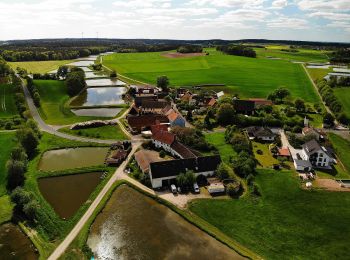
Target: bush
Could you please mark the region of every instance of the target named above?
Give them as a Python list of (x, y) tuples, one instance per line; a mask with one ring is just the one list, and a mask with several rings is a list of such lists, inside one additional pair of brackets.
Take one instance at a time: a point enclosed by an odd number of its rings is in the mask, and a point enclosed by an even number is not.
[(5, 129), (7, 130), (11, 130), (13, 127), (13, 122), (9, 121), (8, 120), (5, 124)]
[(257, 154), (262, 155), (263, 153), (263, 151), (259, 149), (255, 152), (257, 152)]
[(237, 195), (240, 189), (240, 185), (241, 186), (239, 182), (235, 182), (233, 183), (229, 183), (226, 187), (226, 192), (229, 196), (233, 197)]
[(162, 159), (163, 158), (166, 156), (166, 152), (163, 150), (162, 149), (159, 153), (159, 155)]

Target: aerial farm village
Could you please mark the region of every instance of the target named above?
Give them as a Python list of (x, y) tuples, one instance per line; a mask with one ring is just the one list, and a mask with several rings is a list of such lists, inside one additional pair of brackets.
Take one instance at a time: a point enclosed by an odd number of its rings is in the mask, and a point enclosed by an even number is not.
[(0, 46), (0, 145), (0, 259), (166, 259), (258, 259), (349, 259), (350, 229), (350, 93), (349, 44), (254, 40), (250, 41), (177, 41), (165, 40), (53, 39), (2, 42)]

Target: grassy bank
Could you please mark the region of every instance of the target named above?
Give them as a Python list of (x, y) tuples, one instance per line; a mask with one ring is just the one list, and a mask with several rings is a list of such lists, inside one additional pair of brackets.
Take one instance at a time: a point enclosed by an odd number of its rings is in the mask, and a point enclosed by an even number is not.
[(261, 198), (247, 197), (237, 200), (216, 200), (204, 199), (194, 201), (190, 206), (191, 211), (210, 223), (227, 235), (257, 253), (268, 259), (281, 259), (286, 257), (296, 259), (327, 259), (331, 258), (346, 259), (350, 239), (348, 235), (350, 231), (350, 193), (329, 192), (314, 190), (310, 191), (301, 189), (299, 180), (293, 172), (286, 171), (278, 172), (270, 170), (260, 170), (255, 180), (261, 189)]
[(333, 90), (335, 95), (337, 99), (341, 104), (343, 108), (343, 112), (350, 118), (350, 87), (345, 87), (341, 88), (334, 88)]
[(350, 142), (347, 140), (335, 134), (331, 133), (328, 134), (328, 135), (331, 142), (339, 159), (341, 160), (341, 162), (344, 166), (350, 178), (350, 152), (349, 154), (350, 148)]
[[(67, 170), (58, 172), (43, 172), (38, 170), (37, 167), (42, 154), (47, 150), (72, 147), (91, 146), (102, 146), (97, 144), (87, 143), (63, 139), (46, 133), (44, 133), (39, 145), (37, 154), (34, 159), (30, 161), (26, 175), (26, 179), (24, 187), (28, 191), (32, 192), (36, 200), (38, 200), (40, 207), (40, 216), (35, 227), (35, 235), (30, 236), (33, 242), (34, 242), (40, 253), (41, 259), (46, 259), (51, 252), (72, 228), (81, 217), (102, 188), (108, 180), (112, 172), (116, 169), (103, 166), (99, 166), (84, 168)], [(69, 220), (64, 220), (60, 218), (49, 203), (45, 199), (40, 192), (37, 180), (38, 178), (54, 176), (87, 172), (91, 172), (93, 171), (106, 171), (110, 173), (107, 178), (103, 179), (90, 196), (88, 202), (82, 205), (76, 213)]]
[(17, 110), (14, 97), (15, 94), (13, 90), (13, 86), (9, 84), (0, 84), (0, 117), (3, 118), (8, 118), (17, 115)]
[(0, 224), (11, 220), (12, 216), (13, 206), (14, 206), (12, 202), (11, 201), (10, 196), (6, 195), (2, 195), (4, 196), (0, 196)]
[(1, 149), (0, 156), (0, 196), (6, 194), (7, 176), (6, 163), (10, 156), (11, 151), (14, 146), (16, 145), (15, 134), (14, 132), (0, 132), (0, 145)]
[(282, 86), (286, 87), (291, 91), (293, 98), (302, 97), (308, 102), (315, 102), (319, 101), (318, 97), (301, 65), (282, 60), (256, 59), (229, 55), (225, 55), (212, 49), (206, 49), (210, 55), (185, 58), (169, 58), (162, 56), (163, 52), (149, 53), (118, 53), (104, 57), (103, 63), (108, 67), (116, 70), (123, 75), (141, 81), (154, 84), (158, 75), (168, 75), (171, 85), (179, 86), (184, 85), (209, 84), (226, 84), (225, 92), (230, 93), (239, 93), (241, 97), (265, 97), (275, 89)]
[(8, 62), (8, 63), (14, 70), (18, 67), (26, 69), (29, 73), (41, 73), (41, 74), (49, 72), (58, 69), (59, 66), (74, 62), (74, 60), (53, 60), (49, 61), (38, 61), (18, 62)]
[(73, 123), (95, 119), (98, 119), (95, 117), (81, 117), (77, 116), (72, 112), (66, 103), (67, 103), (70, 97), (68, 95), (63, 81), (47, 80), (35, 80), (34, 83), (38, 90), (41, 98), (41, 106), (39, 110), (41, 116), (46, 123), (56, 125), (72, 124)]
[(93, 128), (82, 129), (76, 130), (72, 130), (68, 127), (62, 128), (58, 131), (73, 135), (86, 137), (99, 139), (112, 140), (127, 140), (128, 138), (120, 128), (119, 125), (108, 125), (110, 126), (105, 126)]

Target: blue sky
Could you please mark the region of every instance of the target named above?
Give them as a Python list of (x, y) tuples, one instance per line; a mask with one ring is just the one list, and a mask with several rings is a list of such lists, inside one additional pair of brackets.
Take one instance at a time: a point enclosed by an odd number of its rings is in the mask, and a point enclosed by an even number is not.
[(116, 0), (0, 0), (0, 40), (42, 38), (57, 38), (66, 37), (79, 38), (84, 31), (84, 37), (97, 37), (116, 38), (151, 38), (184, 39), (233, 39), (256, 38), (319, 41), (333, 41), (350, 42), (350, 0), (206, 0), (134, 0), (128, 1)]

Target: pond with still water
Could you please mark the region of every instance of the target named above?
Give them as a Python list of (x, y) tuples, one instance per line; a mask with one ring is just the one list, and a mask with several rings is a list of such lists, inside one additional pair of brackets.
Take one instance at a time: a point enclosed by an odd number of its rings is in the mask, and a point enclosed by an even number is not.
[(97, 87), (95, 88), (89, 88), (84, 91), (72, 101), (70, 105), (73, 106), (101, 106), (120, 105), (125, 103), (122, 96), (126, 91), (126, 88), (122, 87)]
[(113, 117), (117, 115), (122, 109), (123, 108), (88, 108), (86, 109), (72, 109), (72, 111), (75, 115), (80, 116), (86, 116), (105, 117)]
[(186, 221), (176, 213), (152, 199), (126, 186), (120, 186), (113, 194), (103, 210), (97, 217), (91, 227), (87, 243), (92, 250), (97, 259), (245, 259), (227, 247)]
[(115, 78), (103, 78), (101, 79), (88, 79), (87, 78), (86, 83), (88, 87), (97, 86), (125, 86), (126, 84), (126, 83), (122, 81)]
[(13, 260), (23, 259), (24, 260), (34, 260), (38, 259), (38, 255), (36, 252), (35, 248), (28, 237), (20, 230), (20, 228), (11, 223), (7, 223), (0, 226), (0, 259)]
[(88, 173), (85, 173), (53, 177), (42, 178), (38, 179), (38, 183), (40, 191), (45, 199), (49, 202), (59, 216), (66, 219), (70, 218), (80, 207), (82, 205), (86, 202), (90, 195), (99, 183), (100, 183), (102, 174), (101, 172), (92, 172)]
[(38, 166), (39, 170), (46, 171), (57, 171), (69, 169), (87, 167), (99, 165), (103, 165), (106, 156), (109, 149), (108, 147), (79, 147), (77, 148), (72, 148), (53, 150), (48, 151), (44, 153), (40, 161)]

